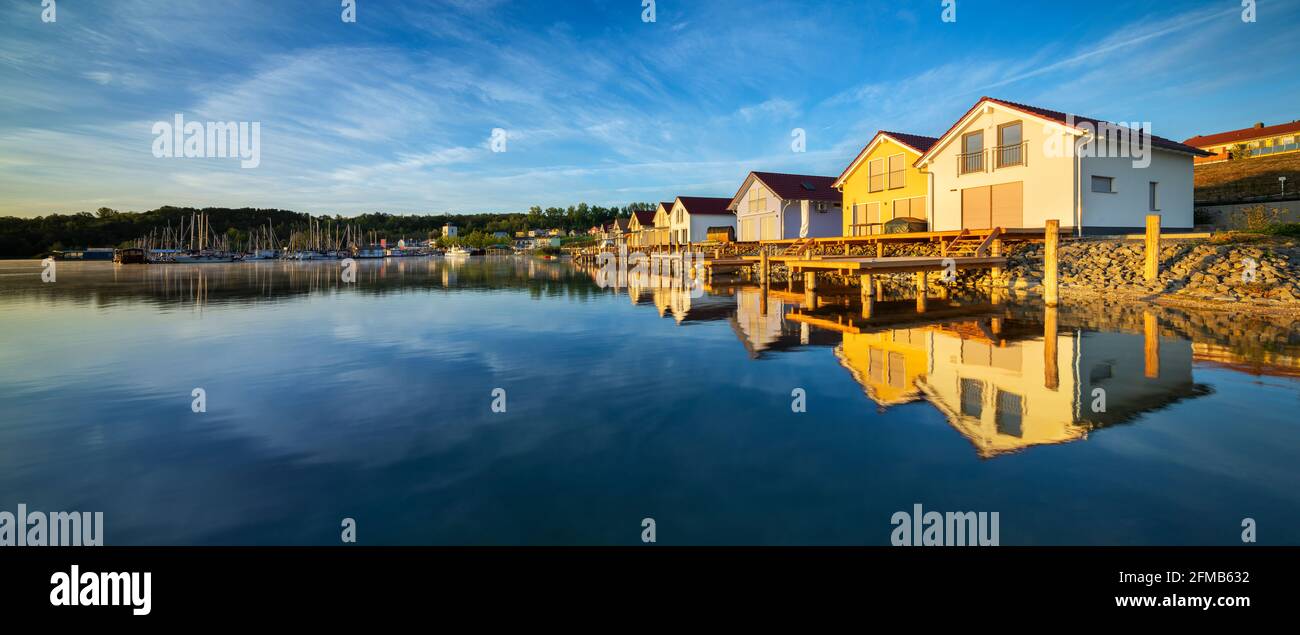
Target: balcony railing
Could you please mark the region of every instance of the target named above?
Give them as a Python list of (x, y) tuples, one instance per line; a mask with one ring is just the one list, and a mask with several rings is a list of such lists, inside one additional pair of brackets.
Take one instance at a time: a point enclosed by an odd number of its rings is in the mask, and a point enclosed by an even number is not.
[(1026, 151), (1027, 141), (1019, 142), (1021, 143), (998, 146), (994, 149), (995, 163), (995, 168), (1002, 168), (1020, 165), (1026, 165), (1027, 152)]
[(960, 154), (958, 156), (958, 171), (959, 175), (985, 171), (985, 151), (981, 150), (980, 151)]

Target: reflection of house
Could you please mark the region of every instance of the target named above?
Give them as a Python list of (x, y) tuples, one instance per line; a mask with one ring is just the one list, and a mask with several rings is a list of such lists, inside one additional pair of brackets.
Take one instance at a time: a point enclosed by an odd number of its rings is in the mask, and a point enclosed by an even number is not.
[(764, 294), (759, 287), (737, 287), (735, 295), (735, 311), (731, 321), (733, 330), (752, 358), (761, 358), (767, 352), (787, 350), (809, 345), (832, 346), (838, 343), (838, 334), (811, 328), (808, 324), (799, 324), (787, 321), (784, 317), (793, 302), (778, 292)]
[(842, 345), (836, 348), (836, 357), (864, 388), (871, 399), (882, 406), (890, 406), (909, 402), (922, 397), (916, 382), (924, 378), (929, 366), (929, 339), (931, 332), (927, 329), (895, 329), (872, 333), (844, 333)]
[(759, 172), (751, 172), (731, 200), (727, 208), (735, 212), (739, 241), (778, 240), (806, 237), (840, 236), (842, 231), (841, 193), (833, 188), (835, 177)]
[(1187, 340), (1165, 339), (1153, 342), (1142, 334), (1065, 331), (1044, 340), (1042, 326), (1001, 320), (967, 320), (935, 326), (866, 333), (845, 333), (836, 355), (873, 400), (882, 406), (893, 406), (923, 397), (944, 414), (952, 426), (975, 446), (979, 456), (986, 458), (1045, 444), (1062, 443), (1086, 438), (1091, 430), (1124, 422), (1188, 397), (1205, 394), (1192, 380), (1192, 347)]

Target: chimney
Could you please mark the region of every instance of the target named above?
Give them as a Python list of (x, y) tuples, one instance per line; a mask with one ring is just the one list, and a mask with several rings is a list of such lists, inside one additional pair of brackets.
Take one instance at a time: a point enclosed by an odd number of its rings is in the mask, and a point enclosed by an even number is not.
[(1259, 129), (1264, 127), (1264, 126), (1263, 122), (1258, 122), (1254, 124), (1254, 128)]

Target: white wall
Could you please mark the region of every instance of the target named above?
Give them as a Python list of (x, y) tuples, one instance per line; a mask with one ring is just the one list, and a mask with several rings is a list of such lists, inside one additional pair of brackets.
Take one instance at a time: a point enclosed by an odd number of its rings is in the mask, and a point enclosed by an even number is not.
[[(1023, 185), (1023, 227), (1043, 227), (1048, 219), (1057, 219), (1063, 228), (1074, 226), (1075, 193), (1074, 178), (1073, 136), (1060, 127), (1020, 112), (994, 106), (991, 112), (983, 107), (973, 119), (953, 133), (953, 137), (935, 156), (926, 168), (932, 175), (932, 231), (956, 230), (961, 229), (962, 189), (1021, 181)], [(962, 135), (979, 130), (984, 131), (984, 148), (989, 150), (997, 145), (998, 126), (1015, 121), (1022, 121), (1022, 139), (1027, 142), (1025, 164), (992, 170), (993, 152), (986, 152), (987, 171), (958, 175), (958, 155), (962, 153)]]
[[(1194, 204), (1193, 159), (1190, 155), (1154, 150), (1150, 154), (1150, 163), (1145, 167), (1135, 166), (1133, 158), (1119, 157), (1086, 157), (1082, 158), (1083, 186), (1083, 225), (1086, 230), (1108, 228), (1145, 228), (1145, 215), (1160, 214), (1162, 228), (1193, 228)], [(1114, 194), (1094, 193), (1091, 188), (1092, 175), (1114, 177)], [(1148, 184), (1153, 181), (1158, 183), (1158, 212), (1149, 211)]]

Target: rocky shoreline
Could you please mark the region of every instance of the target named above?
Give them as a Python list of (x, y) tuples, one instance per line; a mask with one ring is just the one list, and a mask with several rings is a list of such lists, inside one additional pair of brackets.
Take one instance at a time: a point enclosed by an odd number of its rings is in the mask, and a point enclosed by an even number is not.
[[(1294, 239), (1261, 239), (1249, 242), (1218, 243), (1208, 240), (1164, 240), (1160, 256), (1160, 276), (1149, 284), (1143, 277), (1144, 251), (1142, 241), (1108, 239), (1063, 241), (1058, 252), (1059, 290), (1062, 298), (1083, 297), (1133, 298), (1165, 305), (1198, 308), (1230, 308), (1234, 310), (1270, 313), (1300, 313), (1300, 244)], [(1023, 243), (1008, 247), (1008, 265), (996, 276), (988, 271), (960, 271), (955, 282), (943, 283), (937, 273), (930, 275), (930, 285), (936, 290), (946, 285), (956, 288), (999, 288), (1036, 295), (1042, 294), (1043, 244)], [(941, 252), (937, 243), (886, 246), (884, 256), (937, 256)], [(886, 276), (886, 283), (912, 288), (915, 283), (911, 274)], [(849, 255), (875, 256), (875, 246), (851, 246)], [(788, 275), (785, 266), (773, 263), (772, 280), (783, 283)], [(855, 278), (830, 275), (831, 281), (848, 287), (858, 284)], [(844, 254), (843, 248), (822, 247), (818, 253)]]

